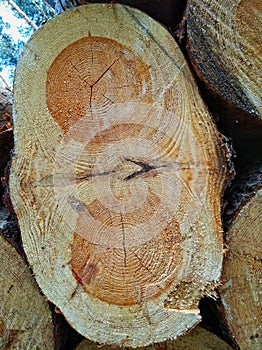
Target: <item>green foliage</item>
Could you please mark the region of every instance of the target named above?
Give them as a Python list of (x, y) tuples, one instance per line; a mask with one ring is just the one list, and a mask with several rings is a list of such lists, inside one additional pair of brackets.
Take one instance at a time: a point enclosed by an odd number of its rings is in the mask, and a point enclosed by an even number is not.
[(0, 49), (1, 51), (1, 64), (3, 61), (6, 65), (11, 66), (16, 65), (17, 63), (17, 54), (19, 49), (19, 45), (21, 47), (23, 42), (19, 41), (19, 44), (17, 44), (12, 40), (11, 36), (6, 34), (2, 34), (1, 37)]

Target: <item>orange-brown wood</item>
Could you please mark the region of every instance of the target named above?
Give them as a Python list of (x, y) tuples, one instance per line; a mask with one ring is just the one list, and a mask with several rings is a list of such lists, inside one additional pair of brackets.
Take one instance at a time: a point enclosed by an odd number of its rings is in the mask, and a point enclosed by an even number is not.
[[(16, 73), (14, 114), (16, 147), (10, 183), (13, 201), (19, 221), (25, 250), (38, 282), (44, 293), (61, 311), (72, 326), (86, 337), (99, 342), (136, 347), (178, 337), (200, 321), (198, 302), (202, 296), (212, 294), (219, 281), (222, 263), (222, 231), (220, 217), (221, 196), (227, 172), (221, 139), (199, 94), (183, 56), (170, 34), (159, 24), (143, 13), (125, 6), (93, 5), (77, 8), (59, 15), (40, 29), (28, 43), (21, 57)], [(28, 131), (23, 127), (30, 119), (35, 126)]]

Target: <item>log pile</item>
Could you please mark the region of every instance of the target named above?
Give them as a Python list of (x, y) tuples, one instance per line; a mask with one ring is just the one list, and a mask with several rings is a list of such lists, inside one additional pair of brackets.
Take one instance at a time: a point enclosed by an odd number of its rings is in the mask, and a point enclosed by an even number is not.
[[(141, 349), (150, 350), (186, 350), (190, 349), (205, 350), (210, 350), (214, 349), (219, 350), (228, 350), (232, 349), (228, 344), (220, 339), (212, 333), (199, 326), (196, 327), (184, 337), (180, 337), (177, 341), (173, 342), (171, 341), (160, 344), (150, 345), (146, 347), (140, 347), (136, 350), (143, 350)], [(96, 344), (87, 339), (82, 341), (76, 349), (77, 350), (96, 350), (98, 349)], [(102, 349), (105, 350), (119, 350), (122, 348), (118, 347), (103, 346)], [(130, 350), (132, 348), (126, 348)]]
[(1, 349), (23, 349), (27, 350), (36, 349), (54, 349), (54, 332), (51, 313), (47, 302), (41, 294), (32, 276), (29, 268), (15, 249), (0, 236), (0, 247), (1, 251), (0, 258), (0, 284), (1, 290), (0, 313), (0, 343)]
[(230, 332), (234, 335), (236, 343), (243, 349), (261, 349), (261, 333), (262, 305), (261, 301), (262, 287), (261, 283), (262, 281), (262, 250), (261, 239), (262, 217), (261, 213), (262, 203), (262, 189), (259, 189), (254, 196), (249, 199), (237, 214), (232, 222), (227, 234), (226, 242), (228, 247), (228, 252), (224, 260), (224, 265), (222, 273), (222, 277), (224, 284), (219, 290), (225, 312), (225, 316)]
[[(9, 96), (3, 93), (0, 137), (5, 138), (0, 172), (6, 192), (0, 210), (0, 231), (28, 260), (36, 281), (56, 312), (63, 315), (68, 323), (87, 340), (76, 334), (57, 341), (52, 331), (47, 336), (41, 327), (39, 331), (50, 345), (37, 345), (39, 349), (96, 349), (97, 345), (152, 349), (205, 349), (222, 348), (259, 349), (261, 345), (261, 313), (259, 307), (261, 279), (261, 215), (261, 179), (259, 171), (261, 156), (250, 156), (249, 167), (241, 168), (241, 161), (235, 163), (237, 175), (232, 187), (234, 152), (226, 137), (220, 134), (208, 110), (212, 111), (222, 131), (226, 130), (240, 148), (253, 138), (258, 139), (261, 132), (258, 74), (261, 57), (250, 49), (254, 36), (237, 27), (240, 34), (232, 45), (229, 33), (232, 26), (225, 17), (229, 7), (212, 6), (210, 1), (189, 1), (186, 13), (180, 14), (181, 24), (172, 30), (181, 48), (167, 30), (146, 14), (128, 6), (116, 4), (90, 4), (71, 9), (54, 18), (38, 30), (25, 47), (17, 67), (14, 89), (13, 116), (15, 148), (11, 166), (4, 172), (12, 145), (12, 125)], [(231, 15), (249, 24), (251, 12), (260, 9), (256, 3), (245, 13), (245, 2), (235, 1)], [(207, 324), (212, 312), (205, 301), (209, 297), (215, 300), (217, 321), (213, 326)], [(226, 46), (223, 58), (216, 59), (214, 46)], [(230, 50), (234, 52), (238, 67), (220, 63), (231, 59)], [(240, 185), (239, 178), (247, 179), (252, 169), (252, 184)], [(18, 233), (13, 235), (16, 219), (22, 236), (22, 245)], [(238, 55), (237, 40), (243, 40), (243, 51)], [(227, 31), (216, 27), (215, 18), (226, 26)], [(50, 323), (50, 316), (43, 314), (42, 322)], [(245, 69), (247, 62), (252, 62), (252, 73)], [(214, 43), (214, 32), (219, 31), (219, 42)], [(242, 127), (232, 128), (237, 117)], [(245, 136), (242, 128), (245, 123), (250, 123)], [(202, 326), (209, 329), (212, 333), (197, 325), (203, 316)], [(235, 200), (241, 186), (246, 190)], [(34, 299), (44, 299), (38, 290)], [(209, 108), (205, 104), (199, 93), (199, 87)], [(1, 248), (8, 244), (1, 238)], [(6, 330), (6, 320), (0, 328)], [(191, 68), (198, 75), (195, 80)], [(6, 288), (2, 292), (8, 300)], [(216, 337), (213, 333), (223, 338), (227, 343)], [(243, 290), (245, 282), (250, 287)], [(9, 214), (4, 203), (13, 214)]]

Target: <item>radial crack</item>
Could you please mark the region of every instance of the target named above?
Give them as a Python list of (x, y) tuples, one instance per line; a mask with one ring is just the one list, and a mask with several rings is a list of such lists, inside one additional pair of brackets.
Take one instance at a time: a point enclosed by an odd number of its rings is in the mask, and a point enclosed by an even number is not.
[(109, 175), (115, 172), (114, 170), (112, 171), (107, 171), (99, 173), (93, 173), (74, 177), (67, 174), (60, 173), (58, 174), (46, 176), (40, 180), (36, 182), (34, 182), (34, 185), (46, 187), (47, 186), (64, 186), (69, 185), (75, 182), (78, 183), (82, 181), (87, 180), (94, 177), (100, 177)]
[(121, 221), (122, 230), (123, 238), (122, 242), (123, 246), (124, 256), (124, 264), (125, 268), (127, 266), (127, 262), (126, 259), (127, 261), (126, 245), (126, 240), (124, 226), (123, 220), (122, 213), (120, 213)]
[(102, 78), (111, 68), (116, 62), (117, 61), (120, 59), (118, 57), (102, 74), (92, 85), (89, 86), (92, 87), (98, 83)]
[(82, 77), (80, 72), (75, 65), (71, 62), (70, 63), (75, 70), (77, 71), (78, 75), (78, 76), (80, 79), (82, 81), (87, 85), (90, 87), (92, 86), (83, 78)]

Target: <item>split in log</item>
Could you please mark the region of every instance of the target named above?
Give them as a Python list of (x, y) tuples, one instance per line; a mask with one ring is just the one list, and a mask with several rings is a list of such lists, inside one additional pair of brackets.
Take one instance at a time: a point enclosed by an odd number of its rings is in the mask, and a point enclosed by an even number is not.
[(256, 118), (262, 118), (262, 109), (261, 90), (262, 86), (261, 71), (261, 63), (262, 57), (261, 52), (262, 4), (260, 0), (234, 0), (230, 1), (226, 0), (221, 1), (217, 0), (190, 0), (187, 30), (188, 28), (188, 39), (189, 53), (196, 72), (213, 89), (228, 102), (242, 109)]
[[(212, 333), (199, 326), (198, 326), (183, 337), (176, 340), (163, 343), (156, 344), (141, 348), (137, 348), (137, 350), (143, 350), (141, 349), (150, 350), (211, 350), (232, 350), (232, 347)], [(105, 350), (120, 350), (123, 349), (119, 347), (107, 346), (102, 346), (88, 340), (83, 340), (75, 350), (96, 350), (100, 349)]]
[(31, 275), (31, 272), (26, 264), (13, 247), (0, 236), (0, 284), (1, 288), (0, 311), (0, 349), (25, 350), (38, 350), (54, 349), (54, 337), (51, 313), (47, 302), (41, 294), (36, 283)]
[[(227, 173), (221, 139), (199, 94), (184, 58), (172, 37), (162, 26), (140, 11), (124, 6), (91, 4), (67, 11), (52, 19), (35, 33), (22, 54), (16, 71), (14, 104), (15, 150), (10, 181), (11, 196), (20, 225), (24, 248), (37, 280), (44, 293), (61, 311), (72, 326), (85, 337), (98, 342), (136, 347), (175, 338), (186, 332), (200, 321), (198, 305), (201, 296), (212, 294), (219, 281), (222, 265), (223, 246), (220, 216), (220, 198)], [(24, 128), (31, 122), (32, 128)]]
[(261, 240), (262, 218), (261, 212), (262, 202), (262, 190), (259, 190), (253, 198), (248, 201), (239, 212), (232, 223), (227, 235), (228, 252), (224, 261), (222, 277), (224, 284), (220, 291), (221, 298), (225, 309), (225, 318), (234, 339), (242, 350), (257, 350), (261, 349), (262, 343), (262, 334), (261, 330), (262, 314), (261, 296), (262, 292), (261, 284), (262, 280), (262, 251)]

